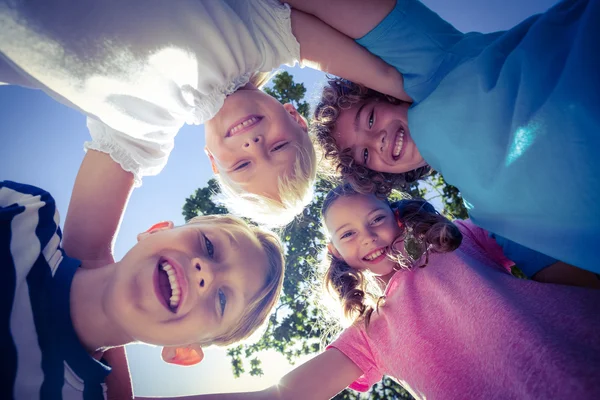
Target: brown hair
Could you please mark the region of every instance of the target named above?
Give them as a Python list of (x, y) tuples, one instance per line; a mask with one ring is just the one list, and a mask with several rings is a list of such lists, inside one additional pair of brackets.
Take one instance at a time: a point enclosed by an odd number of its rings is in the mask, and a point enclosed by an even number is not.
[[(387, 255), (398, 263), (398, 269), (413, 269), (424, 255), (426, 261), (417, 267), (423, 268), (427, 265), (429, 253), (441, 253), (453, 251), (459, 247), (462, 240), (462, 235), (459, 229), (449, 220), (437, 212), (433, 206), (425, 200), (415, 199), (401, 200), (390, 205), (399, 221), (403, 223), (403, 232), (396, 240), (404, 240), (408, 255), (404, 255), (400, 250), (392, 251)], [(324, 292), (336, 300), (337, 304), (341, 305), (342, 316), (345, 321), (352, 323), (363, 317), (367, 328), (372, 313), (377, 307), (382, 299), (382, 286), (373, 275), (366, 271), (354, 269), (343, 260), (329, 253), (325, 260), (326, 271), (323, 278)], [(341, 197), (360, 196), (365, 194), (358, 193), (349, 183), (337, 187), (329, 192), (324, 199), (322, 210), (323, 219), (335, 201)], [(387, 202), (385, 198), (381, 201)]]
[(212, 339), (209, 344), (224, 346), (246, 339), (260, 327), (266, 320), (272, 309), (278, 301), (283, 283), (284, 273), (284, 265), (283, 247), (277, 235), (263, 228), (245, 223), (242, 219), (229, 215), (209, 215), (193, 217), (188, 223), (211, 222), (219, 224), (236, 226), (255, 236), (260, 243), (268, 258), (268, 267), (265, 284), (262, 288), (244, 309), (244, 313), (239, 319), (238, 323), (230, 330), (224, 334)]
[(321, 168), (324, 175), (334, 175), (338, 174), (359, 193), (374, 193), (381, 196), (388, 196), (393, 188), (405, 189), (406, 185), (428, 175), (431, 171), (430, 166), (424, 166), (408, 172), (398, 174), (374, 171), (362, 165), (357, 164), (350, 153), (350, 149), (340, 149), (332, 135), (341, 111), (349, 108), (356, 103), (372, 99), (379, 99), (394, 104), (401, 104), (399, 100), (350, 81), (330, 76), (326, 85), (323, 89), (321, 98), (315, 109), (310, 128), (321, 152), (322, 163)]

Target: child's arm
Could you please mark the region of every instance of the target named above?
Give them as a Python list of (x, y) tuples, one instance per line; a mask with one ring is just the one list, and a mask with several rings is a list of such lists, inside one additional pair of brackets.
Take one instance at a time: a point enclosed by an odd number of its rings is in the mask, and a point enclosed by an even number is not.
[(352, 39), (358, 39), (370, 32), (375, 27), (392, 11), (396, 4), (396, 0), (329, 0), (325, 1), (321, 0), (285, 0), (292, 8), (313, 15), (331, 27)]
[[(100, 267), (114, 262), (112, 247), (126, 205), (134, 183), (132, 174), (123, 170), (108, 154), (89, 149), (84, 158), (77, 176), (71, 198), (64, 226), (63, 247), (68, 255), (82, 261), (84, 267), (91, 268)], [(111, 374), (107, 377), (108, 399), (133, 399), (133, 394), (126, 356), (124, 347), (111, 349), (103, 355), (112, 368)]]
[(578, 268), (569, 264), (559, 261), (541, 270), (532, 276), (532, 280), (545, 283), (551, 283), (600, 289), (600, 279), (592, 272)]
[(337, 349), (332, 348), (296, 368), (282, 378), (279, 384), (258, 392), (204, 395), (200, 395), (184, 397), (178, 397), (173, 400), (250, 400), (283, 399), (287, 400), (328, 399), (341, 391), (362, 375), (362, 371), (347, 357)]
[(123, 170), (108, 154), (92, 150), (88, 150), (83, 160), (76, 179), (64, 225), (63, 246), (67, 254), (84, 262), (84, 267), (98, 267), (114, 262), (113, 255), (113, 244), (129, 197), (133, 188), (134, 182), (132, 174)]
[(294, 35), (300, 44), (300, 50), (303, 63), (316, 69), (324, 71), (363, 85), (380, 92), (408, 102), (413, 101), (405, 92), (403, 86), (403, 77), (397, 70), (358, 44), (352, 39), (323, 22), (315, 16), (293, 9), (292, 14), (292, 28)]

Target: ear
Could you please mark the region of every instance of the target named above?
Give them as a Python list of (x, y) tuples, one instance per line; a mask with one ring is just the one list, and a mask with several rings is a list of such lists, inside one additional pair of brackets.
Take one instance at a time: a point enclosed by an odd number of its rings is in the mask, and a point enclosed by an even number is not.
[(212, 172), (215, 174), (219, 174), (219, 171), (216, 164), (214, 157), (210, 151), (206, 146), (204, 149), (205, 153), (209, 159), (209, 160), (211, 164)]
[(164, 222), (160, 222), (153, 225), (146, 231), (137, 235), (137, 238), (138, 242), (144, 239), (154, 233), (159, 231), (173, 229), (174, 225), (172, 221), (162, 221)]
[(307, 122), (304, 117), (300, 114), (294, 106), (294, 105), (290, 103), (286, 103), (283, 107), (302, 128), (306, 133), (308, 131), (308, 127)]
[(328, 252), (333, 255), (333, 256), (342, 260), (343, 260), (343, 258), (339, 252), (331, 242), (328, 242), (327, 245)]
[(164, 361), (170, 364), (174, 364), (182, 366), (190, 366), (199, 363), (204, 357), (202, 349), (197, 343), (185, 346), (170, 346), (164, 347), (161, 354), (163, 361)]

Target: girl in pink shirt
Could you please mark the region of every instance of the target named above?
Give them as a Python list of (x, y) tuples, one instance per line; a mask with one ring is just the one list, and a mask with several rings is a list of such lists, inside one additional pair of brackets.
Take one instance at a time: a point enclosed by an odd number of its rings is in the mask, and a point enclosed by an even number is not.
[(504, 256), (500, 247), (484, 230), (467, 221), (450, 222), (423, 200), (405, 200), (391, 204), (372, 195), (357, 194), (348, 187), (338, 187), (326, 197), (323, 209), (325, 224), (330, 236), (330, 264), (325, 277), (326, 289), (338, 299), (344, 315), (352, 324), (323, 353), (286, 375), (278, 385), (260, 392), (193, 397), (199, 399), (319, 399), (330, 398), (347, 386), (364, 392), (385, 375), (395, 377), (415, 398), (438, 399), (539, 399), (548, 398), (599, 399), (600, 395), (600, 321), (597, 305), (600, 301), (600, 290), (542, 283), (515, 278), (509, 273), (512, 262)]

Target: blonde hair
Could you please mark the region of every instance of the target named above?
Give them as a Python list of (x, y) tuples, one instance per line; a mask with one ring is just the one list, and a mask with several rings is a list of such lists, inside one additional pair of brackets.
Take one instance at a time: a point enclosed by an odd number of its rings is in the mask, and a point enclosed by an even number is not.
[(238, 183), (234, 182), (225, 174), (221, 173), (216, 176), (221, 190), (221, 194), (218, 199), (222, 203), (234, 214), (250, 218), (259, 224), (273, 228), (287, 225), (313, 200), (314, 186), (317, 168), (316, 155), (314, 148), (307, 137), (306, 145), (296, 145), (297, 155), (291, 172), (286, 175), (279, 177), (277, 184), (278, 192), (280, 197), (279, 201), (260, 194), (248, 193)]
[[(279, 196), (279, 201), (260, 194), (247, 193), (238, 183), (233, 181), (225, 174), (221, 173), (216, 175), (221, 192), (217, 199), (231, 212), (236, 215), (249, 218), (261, 225), (274, 228), (282, 227), (294, 220), (313, 199), (314, 187), (317, 171), (317, 159), (314, 146), (308, 137), (303, 145), (296, 145), (297, 155), (296, 160), (289, 174), (285, 176), (280, 176), (277, 184)], [(250, 78), (250, 82), (261, 89), (278, 71), (272, 72), (257, 72)]]
[(239, 218), (229, 215), (208, 215), (194, 217), (187, 222), (188, 224), (210, 222), (224, 225), (225, 230), (227, 225), (238, 227), (246, 231), (258, 240), (267, 256), (268, 266), (266, 277), (266, 283), (245, 308), (243, 314), (234, 327), (224, 334), (213, 338), (209, 344), (224, 346), (246, 339), (264, 323), (278, 300), (282, 288), (285, 268), (282, 244), (278, 236), (271, 232), (257, 226), (247, 224)]

